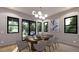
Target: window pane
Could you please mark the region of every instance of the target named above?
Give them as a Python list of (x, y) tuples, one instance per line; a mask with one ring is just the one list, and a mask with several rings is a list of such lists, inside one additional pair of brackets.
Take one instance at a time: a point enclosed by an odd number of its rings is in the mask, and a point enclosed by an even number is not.
[(18, 22), (16, 21), (9, 21), (9, 25), (18, 25)]
[(48, 32), (48, 22), (44, 22), (44, 32)]
[(23, 22), (23, 37), (26, 37), (29, 33), (29, 23), (27, 22)]
[(76, 24), (76, 17), (69, 17), (71, 18), (67, 18), (66, 21), (66, 25), (71, 25)]
[(69, 19), (66, 19), (66, 25), (70, 25), (71, 21), (71, 18), (67, 18)]
[(10, 33), (13, 32), (18, 32), (18, 26), (9, 26), (9, 29), (8, 29)]
[(41, 32), (42, 28), (42, 23), (41, 22), (37, 22), (37, 31), (40, 32)]
[(71, 27), (73, 26), (66, 26), (66, 32), (76, 32), (76, 26)]
[(35, 22), (31, 22), (30, 25), (30, 35), (35, 35), (36, 33), (36, 23)]

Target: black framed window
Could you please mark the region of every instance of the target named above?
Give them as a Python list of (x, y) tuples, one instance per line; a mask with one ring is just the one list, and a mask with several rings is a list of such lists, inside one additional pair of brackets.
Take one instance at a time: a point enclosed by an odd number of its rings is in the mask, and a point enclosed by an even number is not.
[(7, 33), (19, 33), (19, 18), (11, 17), (7, 16)]
[(23, 19), (22, 20), (22, 25), (21, 23), (22, 27), (22, 40), (24, 41), (27, 36), (32, 35), (30, 36), (36, 35), (36, 22), (34, 21)]
[(43, 29), (44, 27), (44, 32), (48, 32), (48, 22), (44, 22), (44, 26)]
[(42, 23), (41, 22), (37, 22), (37, 32), (41, 32), (42, 30)]
[(64, 33), (72, 33), (77, 34), (77, 15), (73, 16), (72, 16), (64, 18)]
[(36, 35), (36, 22), (34, 21), (30, 21), (30, 35), (33, 35), (31, 36)]
[(30, 32), (29, 27), (29, 20), (22, 19), (22, 40), (25, 40), (26, 36), (28, 36)]

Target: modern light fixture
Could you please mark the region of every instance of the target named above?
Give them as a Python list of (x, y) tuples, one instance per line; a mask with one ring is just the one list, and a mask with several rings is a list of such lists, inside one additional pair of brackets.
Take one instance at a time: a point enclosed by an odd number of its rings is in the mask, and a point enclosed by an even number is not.
[(35, 18), (42, 19), (43, 20), (47, 18), (48, 16), (48, 14), (44, 14), (40, 11), (36, 12), (37, 11), (32, 11), (32, 16), (33, 14)]

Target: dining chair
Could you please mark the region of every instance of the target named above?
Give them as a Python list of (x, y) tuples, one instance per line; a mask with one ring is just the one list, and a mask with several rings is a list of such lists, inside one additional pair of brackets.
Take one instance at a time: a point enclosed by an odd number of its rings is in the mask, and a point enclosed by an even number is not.
[(55, 35), (53, 38), (53, 42), (52, 40), (53, 44), (54, 50), (58, 48), (59, 44), (58, 39)]
[(27, 49), (30, 51), (29, 45), (27, 41), (24, 41), (20, 40), (16, 42), (16, 43), (18, 47), (18, 51), (21, 52), (28, 52)]
[[(45, 40), (46, 44), (46, 48), (47, 46), (49, 50), (50, 53), (51, 51), (53, 49), (54, 51), (53, 40), (52, 38), (54, 37), (50, 37), (48, 40)], [(51, 46), (52, 48), (52, 49), (51, 50)]]
[(35, 44), (33, 45), (36, 51), (39, 52), (44, 52), (45, 51), (46, 53), (46, 47), (45, 42), (41, 42), (37, 44)]

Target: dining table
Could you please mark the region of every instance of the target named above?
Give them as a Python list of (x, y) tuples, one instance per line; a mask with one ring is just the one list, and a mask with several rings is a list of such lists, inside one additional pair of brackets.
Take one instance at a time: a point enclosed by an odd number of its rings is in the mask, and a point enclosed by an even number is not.
[(54, 36), (50, 34), (46, 35), (41, 35), (42, 40), (48, 41), (46, 40), (48, 40), (52, 37)]

